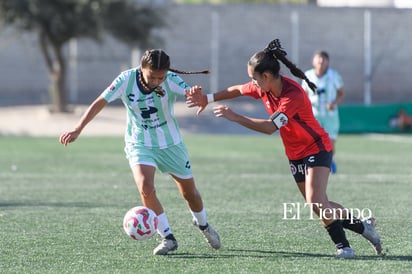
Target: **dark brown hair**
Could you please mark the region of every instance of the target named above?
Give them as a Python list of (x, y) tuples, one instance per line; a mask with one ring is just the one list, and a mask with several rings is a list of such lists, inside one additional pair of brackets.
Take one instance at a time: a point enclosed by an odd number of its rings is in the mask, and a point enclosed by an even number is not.
[(183, 71), (171, 68), (170, 65), (171, 65), (169, 56), (164, 50), (160, 49), (151, 49), (145, 51), (141, 59), (141, 67), (144, 68), (149, 68), (153, 70), (168, 70), (176, 73), (183, 74), (205, 74), (209, 73), (209, 70), (197, 71)]
[(249, 66), (253, 67), (255, 72), (262, 73), (268, 71), (272, 73), (275, 77), (279, 77), (280, 68), (279, 59), (285, 66), (289, 68), (290, 72), (295, 76), (299, 78), (304, 80), (312, 90), (316, 93), (316, 85), (309, 80), (306, 76), (305, 73), (294, 64), (286, 58), (287, 53), (282, 48), (278, 39), (275, 39), (263, 50), (256, 53), (251, 57), (248, 63)]
[(324, 58), (325, 59), (329, 60), (329, 54), (325, 51), (322, 50), (320, 51), (315, 52), (314, 56), (320, 56)]

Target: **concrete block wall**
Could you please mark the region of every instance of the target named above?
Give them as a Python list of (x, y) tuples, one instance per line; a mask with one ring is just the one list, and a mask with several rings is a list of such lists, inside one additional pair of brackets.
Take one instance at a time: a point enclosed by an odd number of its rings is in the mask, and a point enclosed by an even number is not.
[[(212, 75), (182, 76), (190, 84), (201, 84), (205, 91), (214, 92), (213, 88), (221, 88), (231, 85), (248, 81), (246, 65), (251, 55), (256, 51), (262, 49), (274, 38), (279, 38), (290, 57), (303, 70), (310, 68), (312, 55), (315, 50), (322, 49), (328, 51), (331, 57), (331, 66), (340, 71), (345, 81), (346, 95), (345, 104), (362, 104), (364, 85), (364, 8), (323, 8), (307, 5), (264, 4), (188, 5), (167, 4), (167, 17), (168, 27), (158, 32), (165, 42), (157, 46), (165, 49), (171, 57), (173, 68), (185, 70), (212, 69)], [(412, 85), (411, 66), (412, 53), (410, 46), (412, 39), (410, 28), (412, 24), (412, 10), (371, 8), (370, 12), (372, 20), (372, 103), (385, 103), (405, 101), (412, 101), (409, 89)], [(48, 76), (37, 42), (36, 34), (22, 34), (12, 29), (4, 29), (0, 29), (0, 106), (16, 104), (35, 104), (47, 102)], [(103, 45), (87, 40), (79, 40), (79, 54), (77, 76), (78, 95), (73, 103), (87, 104), (95, 97), (124, 69), (130, 66), (131, 49), (108, 37)], [(298, 28), (292, 24), (292, 17), (298, 15)], [(72, 84), (73, 75), (68, 75), (68, 85)], [(291, 75), (284, 66), (281, 71), (287, 75)], [(214, 56), (218, 56), (217, 66), (214, 66)], [(212, 47), (217, 45), (218, 51), (213, 51)]]

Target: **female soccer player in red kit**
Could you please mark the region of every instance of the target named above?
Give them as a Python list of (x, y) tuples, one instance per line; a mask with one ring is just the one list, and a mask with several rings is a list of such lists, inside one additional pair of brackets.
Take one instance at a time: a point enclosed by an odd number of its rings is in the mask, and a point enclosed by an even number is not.
[(238, 114), (225, 105), (214, 106), (214, 112), (217, 117), (222, 117), (250, 129), (267, 134), (273, 134), (278, 129), (284, 145), (286, 156), (288, 157), (292, 174), (301, 193), (314, 212), (318, 215), (336, 246), (338, 258), (354, 258), (355, 254), (345, 235), (344, 228), (349, 229), (364, 236), (373, 246), (377, 254), (382, 253), (382, 248), (380, 238), (375, 229), (374, 217), (363, 221), (348, 215), (339, 220), (333, 212), (346, 212), (341, 205), (328, 200), (326, 192), (332, 157), (332, 146), (329, 136), (314, 117), (310, 100), (300, 84), (280, 74), (280, 65), (279, 60), (288, 67), (293, 75), (302, 79), (316, 92), (316, 86), (307, 79), (304, 73), (286, 58), (286, 52), (281, 48), (279, 40), (276, 39), (269, 44), (267, 48), (254, 54), (248, 62), (248, 74), (252, 81), (245, 84), (232, 86), (216, 93), (204, 95), (200, 92), (192, 92), (187, 98), (187, 104), (191, 107), (199, 106), (198, 114), (205, 109), (208, 103), (247, 95), (257, 99), (261, 99), (270, 116), (270, 119), (257, 119)]

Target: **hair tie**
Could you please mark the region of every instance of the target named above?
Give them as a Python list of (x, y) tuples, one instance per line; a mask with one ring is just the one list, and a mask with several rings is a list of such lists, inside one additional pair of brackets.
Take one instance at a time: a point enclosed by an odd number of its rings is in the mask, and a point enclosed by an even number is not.
[(276, 59), (278, 57), (277, 54), (281, 54), (284, 56), (288, 55), (287, 54), (285, 50), (282, 47), (279, 39), (273, 39), (264, 50), (265, 53), (268, 54), (273, 54)]

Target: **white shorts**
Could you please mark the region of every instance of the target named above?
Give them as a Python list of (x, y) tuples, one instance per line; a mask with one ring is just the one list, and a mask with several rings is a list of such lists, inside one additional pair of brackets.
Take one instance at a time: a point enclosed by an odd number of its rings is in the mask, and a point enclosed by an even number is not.
[(326, 131), (329, 135), (332, 140), (336, 140), (338, 136), (340, 127), (340, 123), (339, 118), (338, 116), (334, 117), (317, 117), (317, 119), (321, 125)]
[(183, 142), (179, 144), (166, 148), (162, 149), (158, 148), (152, 148), (139, 146), (135, 144), (126, 144), (125, 149), (126, 157), (129, 161), (129, 164), (131, 168), (137, 165), (149, 165), (159, 169), (161, 172), (166, 173), (172, 174), (177, 177), (183, 179), (189, 179), (193, 177), (187, 149)]

